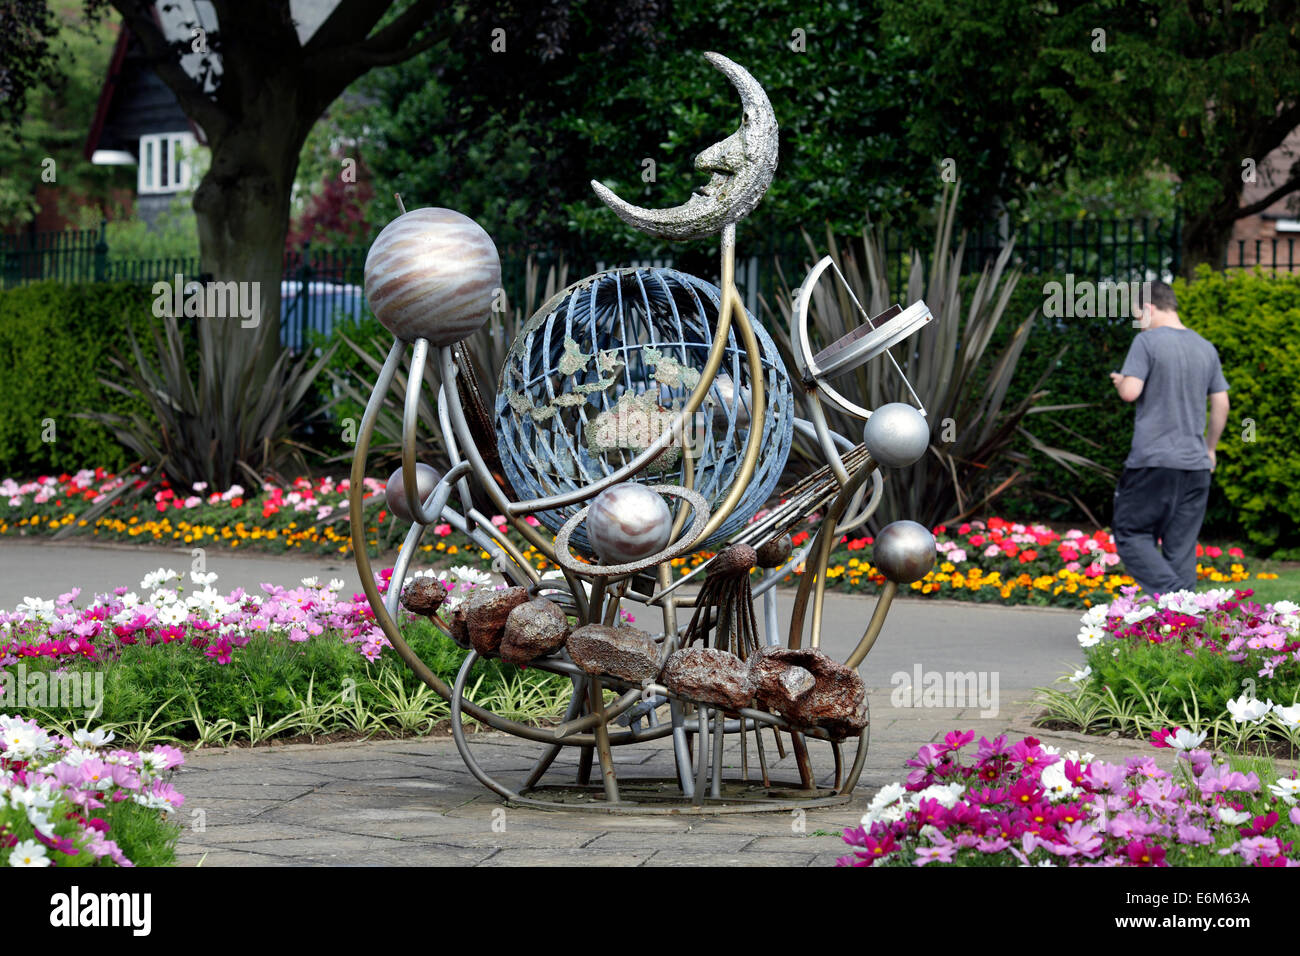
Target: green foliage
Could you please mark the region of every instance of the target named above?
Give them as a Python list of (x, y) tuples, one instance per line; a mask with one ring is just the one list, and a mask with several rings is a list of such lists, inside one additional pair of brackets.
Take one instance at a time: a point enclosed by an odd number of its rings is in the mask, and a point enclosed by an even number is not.
[[(97, 379), (127, 327), (142, 328), (152, 298), (147, 287), (125, 284), (66, 285), (48, 282), (0, 291), (0, 409), (0, 473), (21, 478), (101, 466), (115, 470), (130, 461), (129, 453), (102, 424), (75, 417), (90, 408), (121, 415), (141, 414), (145, 403), (113, 392)], [(54, 419), (54, 442), (45, 442), (46, 419)]]
[(1207, 746), (1241, 751), (1249, 743), (1273, 744), (1288, 741), (1294, 755), (1300, 734), (1272, 711), (1257, 723), (1236, 723), (1230, 717), (1226, 703), (1244, 695), (1288, 706), (1300, 699), (1300, 685), (1293, 672), (1268, 678), (1222, 654), (1199, 652), (1190, 655), (1178, 644), (1145, 644), (1104, 641), (1086, 652), (1091, 673), (1076, 690), (1039, 688), (1037, 701), (1046, 708), (1045, 719), (1062, 721), (1083, 732), (1098, 733), (1116, 731), (1129, 736), (1147, 737), (1157, 730), (1178, 727), (1208, 734)]
[[(199, 254), (196, 220), (187, 198), (178, 195), (152, 224), (136, 218), (113, 219), (107, 222), (104, 236), (108, 251), (107, 260), (110, 265), (145, 260), (173, 258), (197, 258)], [(97, 229), (100, 223), (98, 210), (88, 207), (80, 210), (77, 220), (78, 227), (84, 229)]]
[[(749, 70), (767, 90), (782, 130), (779, 172), (764, 202), (745, 225), (751, 236), (796, 235), (799, 225), (831, 221), (840, 232), (857, 228), (864, 214), (928, 212), (940, 189), (936, 157), (911, 153), (901, 131), (922, 76), (899, 68), (900, 43), (877, 29), (875, 4), (808, 5), (794, 0), (771, 0), (759, 5), (733, 0), (680, 0), (672, 5), (573, 3), (565, 21), (567, 33), (558, 54), (512, 31), (504, 53), (488, 54), (490, 19), (470, 42), (457, 37), (367, 81), (363, 90), (374, 98), (358, 128), (371, 131), (359, 148), (385, 193), (400, 191), (410, 205), (453, 205), (480, 221), (501, 246), (560, 241), (576, 249), (575, 232), (592, 257), (614, 262), (632, 252), (649, 253), (654, 242), (626, 226), (593, 197), (588, 181), (599, 178), (630, 202), (655, 206), (681, 203), (707, 178), (693, 168), (695, 154), (735, 130), (740, 115), (735, 90), (699, 54), (706, 49), (720, 50)], [(652, 25), (628, 35), (611, 6), (662, 10)], [(678, 262), (694, 255), (703, 270), (714, 266), (715, 252), (700, 243), (672, 247)], [(655, 162), (653, 180), (646, 176), (645, 159)]]
[[(150, 324), (144, 345), (132, 330), (127, 329), (128, 354), (116, 354), (110, 361), (118, 376), (100, 380), (109, 388), (148, 407), (128, 414), (88, 409), (84, 416), (112, 427), (119, 441), (160, 475), (165, 475), (180, 488), (202, 481), (214, 488), (228, 488), (239, 479), (258, 484), (266, 477), (283, 477), (285, 467), (303, 475), (307, 468), (302, 446), (293, 435), (306, 416), (306, 401), (314, 381), (330, 355), (315, 359), (309, 350), (296, 357), (279, 346), (277, 325), (266, 323), (245, 329), (237, 318), (199, 318), (195, 323), (198, 350), (187, 349), (177, 318), (165, 316)], [(261, 361), (268, 352), (277, 355), (273, 363)], [(189, 357), (197, 350), (197, 369), (193, 368)]]
[[(1171, 172), (1178, 178), (1178, 199), (1185, 211), (1184, 262), (1217, 258), (1236, 214), (1244, 180), (1243, 159), (1263, 160), (1300, 123), (1300, 52), (1293, 29), (1300, 7), (1294, 0), (1264, 0), (1226, 5), (1163, 0), (1134, 3), (1094, 0), (1064, 4), (1026, 4), (1018, 0), (885, 0), (885, 22), (900, 35), (924, 78), (912, 115), (912, 139), (923, 152), (956, 157), (958, 175), (972, 177), (967, 166), (1006, 171), (1005, 178), (975, 177), (992, 198), (1013, 204), (1035, 184), (1056, 181), (1070, 167), (1085, 179), (1118, 184), (1139, 192), (1147, 174)], [(987, 124), (970, 118), (995, 117)]]
[(1300, 389), (1295, 385), (1300, 378), (1300, 276), (1257, 273), (1217, 274), (1202, 267), (1193, 282), (1175, 284), (1181, 319), (1217, 346), (1229, 388), (1231, 407), (1218, 453), (1215, 483), (1221, 487), (1233, 517), (1254, 544), (1266, 550), (1300, 547), (1300, 428)]
[[(13, 135), (0, 136), (0, 226), (7, 232), (28, 224), (42, 208), (57, 204), (60, 213), (72, 215), (76, 203), (90, 197), (106, 203), (113, 188), (128, 189), (134, 184), (134, 171), (130, 168), (92, 165), (82, 154), (88, 127), (101, 91), (116, 32), (110, 23), (87, 24), (80, 15), (81, 0), (51, 0), (51, 2), (10, 5), (1, 14), (0, 62), (5, 63), (7, 88), (12, 85), (20, 95), (0, 98), (0, 120), (14, 120)], [(47, 46), (37, 29), (24, 29), (6, 18), (6, 13), (21, 12), (19, 6), (35, 10), (45, 7), (41, 19), (55, 28)], [(46, 60), (44, 68), (28, 73), (23, 64), (38, 56)], [(52, 181), (48, 178), (46, 159), (53, 160)], [(18, 41), (17, 51), (9, 50), (5, 41)]]
[[(173, 739), (211, 745), (225, 745), (237, 740), (255, 743), (276, 737), (325, 734), (347, 729), (367, 732), (426, 733), (449, 712), (448, 706), (389, 651), (376, 663), (367, 662), (355, 648), (328, 634), (298, 644), (271, 635), (254, 638), (235, 651), (230, 664), (218, 665), (184, 643), (124, 646), (119, 657), (104, 664), (103, 710), (94, 723), (115, 731), (122, 740), (135, 747)], [(496, 660), (479, 660), (469, 672), (467, 696), (507, 717), (527, 721), (546, 720), (562, 713), (571, 685), (567, 679), (533, 669), (522, 671)], [(410, 647), (450, 686), (467, 654), (425, 620), (413, 620), (403, 630)], [(77, 712), (53, 708), (40, 715), (50, 727), (81, 726), (85, 718)], [(28, 673), (54, 668), (47, 659), (27, 659)]]

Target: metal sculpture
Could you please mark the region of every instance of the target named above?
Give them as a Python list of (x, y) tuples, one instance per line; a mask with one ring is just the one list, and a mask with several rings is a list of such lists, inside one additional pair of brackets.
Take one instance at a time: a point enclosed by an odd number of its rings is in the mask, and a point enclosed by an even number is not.
[[(841, 663), (820, 650), (827, 564), (834, 541), (872, 516), (883, 488), (878, 468), (908, 465), (929, 448), (924, 409), (895, 402), (872, 413), (839, 393), (829, 380), (881, 355), (931, 320), (924, 302), (869, 318), (861, 327), (814, 353), (808, 326), (814, 286), (834, 262), (819, 261), (796, 295), (792, 336), (797, 374), (792, 381), (773, 343), (743, 307), (734, 280), (736, 224), (760, 202), (776, 167), (777, 126), (768, 97), (748, 72), (722, 55), (707, 54), (741, 94), (741, 129), (696, 158), (713, 179), (683, 206), (663, 211), (630, 206), (597, 182), (592, 187), (619, 217), (651, 235), (676, 240), (721, 233), (721, 287), (668, 269), (616, 269), (580, 280), (541, 307), (513, 342), (489, 413), (462, 342), (488, 318), (501, 269), (492, 241), (471, 219), (442, 208), (405, 212), (381, 233), (366, 262), (366, 289), (377, 316), (395, 337), (361, 422), (351, 474), (351, 535), (359, 574), (380, 628), (422, 681), (450, 702), (453, 737), (468, 768), (484, 785), (511, 802), (547, 808), (643, 812), (725, 812), (825, 805), (848, 800), (862, 771), (869, 741), (869, 717), (859, 668), (879, 633), (899, 584), (920, 579), (936, 560), (933, 537), (919, 524), (896, 521), (878, 534), (872, 559), (888, 579), (857, 648)], [(411, 348), (403, 417), (402, 466), (388, 479), (388, 510), (410, 524), (385, 596), (380, 594), (367, 553), (361, 493), (374, 422), (409, 344)], [(482, 655), (567, 676), (574, 690), (563, 722), (547, 729), (506, 719), (465, 698), (466, 677)], [(425, 576), (404, 587), (422, 533), (432, 522), (449, 522), (495, 559), (509, 586), (476, 589), (452, 614), (442, 614), (446, 591)], [(461, 726), (465, 716), (539, 744), (540, 753), (522, 785), (511, 787), (483, 771)], [(470, 653), (450, 687), (402, 639), (398, 606), (427, 617)], [(436, 407), (450, 467), (445, 475), (415, 461), (417, 412), (431, 345), (443, 380)], [(633, 780), (615, 769), (613, 747), (671, 738), (674, 778)], [(815, 440), (826, 465), (782, 491), (778, 504), (767, 509), (796, 431)], [(513, 542), (473, 505), (471, 479), (528, 543), (563, 572), (543, 581)], [(822, 399), (867, 421), (862, 445), (829, 430)], [(659, 609), (663, 628), (657, 635), (617, 624), (626, 601)], [(778, 619), (773, 587), (801, 563), (804, 567), (787, 628)], [(572, 783), (542, 783), (563, 747), (580, 748), (578, 779)], [(761, 733), (771, 733), (779, 757), (792, 753), (799, 780), (775, 783)], [(809, 739), (831, 746), (835, 778), (819, 787), (808, 754)], [(742, 779), (723, 779), (723, 744), (739, 736)], [(789, 533), (816, 511), (824, 517), (812, 542), (795, 550)], [(671, 560), (707, 548), (717, 553), (674, 580)], [(796, 390), (808, 409), (808, 420), (793, 414)], [(751, 735), (760, 775), (750, 779)], [(857, 742), (851, 764), (842, 757), (845, 741)], [(753, 601), (764, 601), (761, 630)]]

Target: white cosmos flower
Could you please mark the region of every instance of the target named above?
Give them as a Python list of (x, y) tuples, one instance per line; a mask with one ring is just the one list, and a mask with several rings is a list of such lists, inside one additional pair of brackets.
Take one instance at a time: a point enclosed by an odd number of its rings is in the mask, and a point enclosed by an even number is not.
[(1044, 768), (1040, 774), (1040, 783), (1043, 787), (1050, 801), (1055, 802), (1068, 798), (1077, 792), (1077, 788), (1068, 779), (1065, 772), (1064, 762), (1059, 761)]
[(486, 572), (476, 568), (461, 565), (449, 569), (449, 574), (459, 582), (470, 583), (476, 586), (486, 585), (492, 583), (492, 576)]
[(91, 730), (87, 728), (75, 730), (72, 735), (72, 740), (82, 748), (96, 748), (101, 747), (115, 739), (115, 733), (103, 729)]
[(913, 804), (918, 807), (922, 799), (935, 799), (944, 807), (950, 809), (957, 803), (965, 789), (964, 785), (955, 782), (945, 785), (932, 785), (915, 794)]
[(1290, 805), (1294, 806), (1300, 797), (1300, 779), (1290, 778), (1283, 778), (1270, 785), (1269, 789), (1276, 796)]
[(1276, 705), (1273, 710), (1285, 725), (1293, 728), (1300, 727), (1300, 703), (1296, 703), (1289, 706), (1285, 707), (1280, 704)]
[(1244, 694), (1236, 700), (1229, 700), (1226, 705), (1233, 721), (1239, 723), (1257, 723), (1275, 707), (1271, 699), (1263, 702)]
[(159, 588), (151, 593), (149, 597), (149, 603), (154, 607), (159, 608), (177, 602), (178, 595), (175, 590), (163, 588)]
[(1082, 625), (1102, 625), (1106, 621), (1109, 605), (1105, 604), (1099, 604), (1091, 606), (1082, 616), (1081, 621)]
[(1166, 742), (1171, 748), (1181, 751), (1189, 751), (1198, 748), (1205, 740), (1207, 736), (1206, 732), (1195, 733), (1187, 729), (1180, 729), (1166, 738)]
[(1080, 683), (1085, 681), (1091, 676), (1092, 672), (1090, 665), (1086, 665), (1084, 669), (1076, 670), (1069, 680), (1072, 683)]
[(312, 576), (301, 579), (301, 585), (305, 587), (314, 588), (318, 586), (319, 582), (319, 578), (315, 576)]
[(1235, 826), (1250, 821), (1252, 818), (1248, 812), (1238, 811), (1228, 807), (1221, 807), (1216, 810), (1216, 814), (1221, 822), (1230, 826)]
[(174, 603), (163, 606), (159, 609), (157, 617), (159, 622), (165, 626), (169, 626), (182, 624), (188, 619), (188, 611), (184, 604), (178, 603)]
[(190, 574), (191, 581), (197, 586), (205, 586), (210, 585), (217, 580), (218, 576), (216, 572), (203, 572), (191, 571)]
[(1080, 630), (1077, 637), (1080, 646), (1085, 648), (1094, 646), (1101, 642), (1106, 633), (1103, 628), (1098, 625), (1085, 625)]
[(38, 597), (26, 596), (21, 604), (17, 605), (16, 611), (40, 621), (53, 624), (54, 618), (53, 612), (54, 606), (53, 600), (43, 600)]
[(142, 590), (153, 590), (172, 580), (181, 580), (181, 574), (173, 569), (160, 568), (146, 575), (142, 580), (140, 586)]
[(33, 840), (25, 840), (18, 843), (10, 849), (9, 866), (14, 867), (48, 867), (52, 861), (47, 857), (45, 845)]
[(330, 591), (337, 592), (344, 588), (346, 582), (342, 579), (332, 578), (329, 582), (327, 589)]
[(1137, 623), (1155, 614), (1157, 609), (1151, 605), (1146, 605), (1136, 610), (1124, 614), (1123, 619), (1126, 624), (1130, 624)]

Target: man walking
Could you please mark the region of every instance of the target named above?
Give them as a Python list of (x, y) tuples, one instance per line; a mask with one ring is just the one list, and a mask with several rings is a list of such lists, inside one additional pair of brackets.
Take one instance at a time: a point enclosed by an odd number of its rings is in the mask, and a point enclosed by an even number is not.
[[(1135, 337), (1120, 373), (1109, 373), (1122, 401), (1137, 403), (1132, 445), (1115, 493), (1112, 525), (1117, 551), (1129, 574), (1149, 593), (1196, 589), (1196, 544), (1205, 511), (1218, 442), (1226, 423), (1229, 406), (1227, 385), (1215, 346), (1179, 321), (1175, 294), (1168, 284), (1152, 281), (1139, 313), (1143, 330)], [(1207, 395), (1210, 408), (1207, 432)]]

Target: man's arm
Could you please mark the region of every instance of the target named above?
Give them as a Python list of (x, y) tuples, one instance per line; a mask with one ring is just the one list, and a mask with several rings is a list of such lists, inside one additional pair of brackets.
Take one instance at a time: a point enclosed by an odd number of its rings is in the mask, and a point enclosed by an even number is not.
[(1230, 405), (1227, 391), (1220, 391), (1209, 394), (1210, 406), (1207, 431), (1205, 439), (1208, 453), (1211, 460), (1212, 469), (1217, 466), (1216, 449), (1225, 426)]
[(1123, 375), (1117, 372), (1111, 372), (1110, 377), (1118, 392), (1120, 398), (1126, 402), (1134, 402), (1141, 396), (1144, 385), (1144, 379), (1130, 375)]

